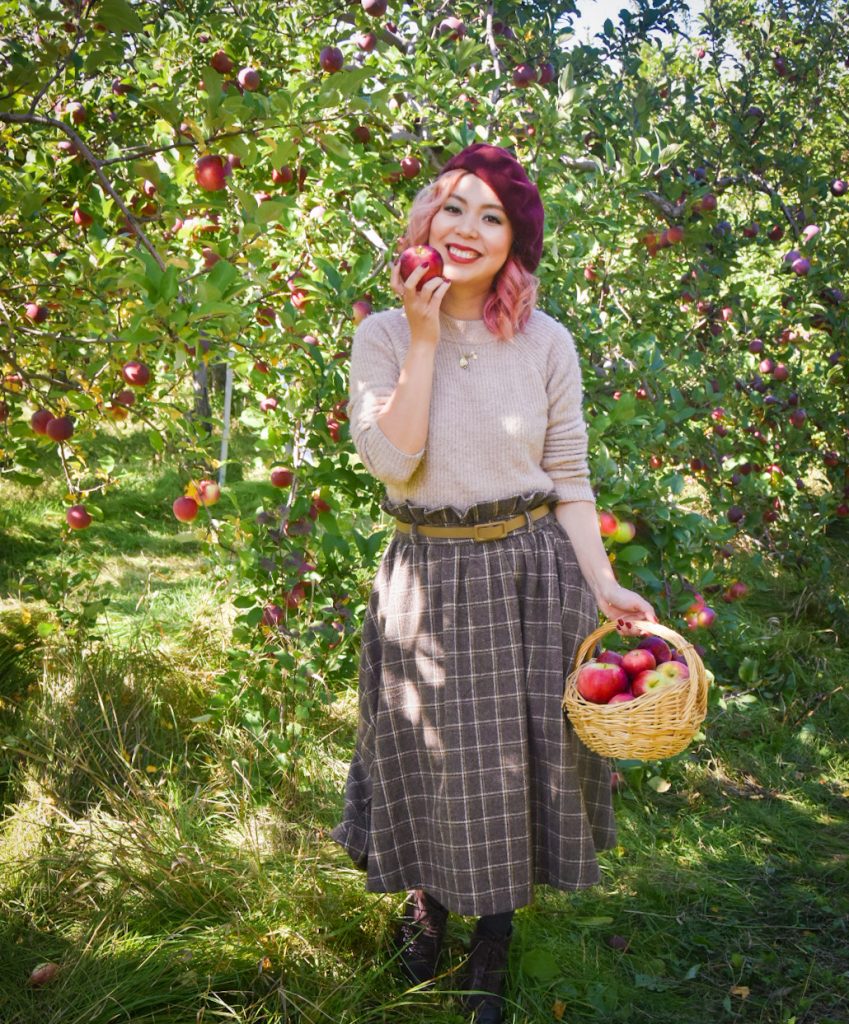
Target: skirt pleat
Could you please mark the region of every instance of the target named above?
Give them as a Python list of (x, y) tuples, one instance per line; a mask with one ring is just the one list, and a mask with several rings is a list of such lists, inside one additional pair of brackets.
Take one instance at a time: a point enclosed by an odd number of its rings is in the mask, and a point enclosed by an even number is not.
[[(599, 882), (597, 851), (616, 844), (608, 763), (580, 743), (561, 707), (564, 684), (582, 639), (598, 625), (597, 606), (579, 568), (571, 542), (552, 513), (495, 541), (483, 541), (395, 534), (385, 550), (374, 581), (362, 631), (359, 680), (359, 721), (355, 749), (348, 775), (342, 819), (330, 834), (366, 873), (366, 890), (394, 893), (422, 886), (452, 912), (465, 915), (495, 914), (531, 903), (536, 883), (573, 891)], [(503, 519), (558, 499), (555, 493), (537, 492), (461, 508), (428, 509), (384, 499), (382, 508), (405, 522), (456, 526)]]

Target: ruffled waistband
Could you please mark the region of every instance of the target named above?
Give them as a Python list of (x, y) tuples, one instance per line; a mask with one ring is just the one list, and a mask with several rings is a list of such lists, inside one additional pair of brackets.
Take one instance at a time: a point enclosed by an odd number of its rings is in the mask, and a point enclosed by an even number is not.
[(386, 494), (381, 502), (381, 508), (390, 515), (405, 523), (413, 523), (424, 525), (464, 526), (506, 519), (539, 506), (547, 502), (553, 506), (560, 500), (556, 491), (535, 491), (528, 494), (511, 496), (475, 504), (465, 508), (448, 505), (435, 508), (429, 508), (406, 501), (393, 501)]

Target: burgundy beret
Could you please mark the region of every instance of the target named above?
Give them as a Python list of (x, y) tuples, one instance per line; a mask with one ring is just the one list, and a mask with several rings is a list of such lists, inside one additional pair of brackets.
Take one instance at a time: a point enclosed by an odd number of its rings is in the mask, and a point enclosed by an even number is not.
[(476, 174), (496, 193), (505, 209), (513, 231), (513, 253), (531, 273), (535, 270), (541, 259), (543, 243), (544, 211), (539, 192), (515, 157), (507, 149), (483, 143), (474, 143), (451, 158), (441, 170), (440, 176), (446, 172), (462, 168)]

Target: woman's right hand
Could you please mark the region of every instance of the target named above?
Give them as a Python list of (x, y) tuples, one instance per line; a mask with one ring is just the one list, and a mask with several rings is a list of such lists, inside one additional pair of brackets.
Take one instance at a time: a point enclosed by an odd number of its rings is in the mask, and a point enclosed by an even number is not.
[(392, 264), (391, 277), (391, 285), (396, 294), (403, 300), (412, 340), (436, 346), (440, 336), (439, 313), (443, 298), (450, 286), (451, 282), (441, 277), (432, 278), (423, 285), (420, 291), (416, 287), (426, 272), (426, 266), (422, 265), (416, 268), (404, 282), (400, 275), (400, 258)]

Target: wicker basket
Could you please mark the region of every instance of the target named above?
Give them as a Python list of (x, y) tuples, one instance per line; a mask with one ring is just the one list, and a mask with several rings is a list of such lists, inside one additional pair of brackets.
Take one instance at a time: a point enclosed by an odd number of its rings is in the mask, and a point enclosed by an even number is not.
[(576, 686), (578, 672), (600, 639), (617, 628), (615, 622), (607, 622), (588, 636), (580, 646), (572, 673), (567, 677), (562, 704), (577, 734), (587, 747), (606, 757), (648, 760), (672, 756), (683, 750), (691, 741), (706, 715), (708, 682), (705, 667), (692, 645), (672, 629), (662, 625), (638, 619), (633, 624), (649, 634), (663, 638), (684, 656), (690, 675), (687, 681), (677, 682), (628, 702), (622, 702), (611, 705), (591, 703), (581, 696)]

